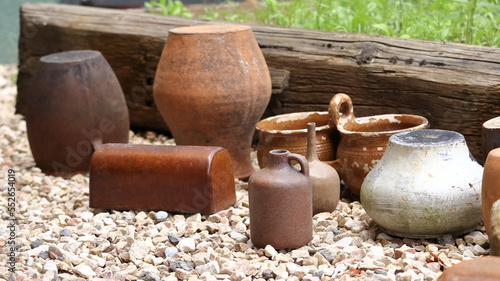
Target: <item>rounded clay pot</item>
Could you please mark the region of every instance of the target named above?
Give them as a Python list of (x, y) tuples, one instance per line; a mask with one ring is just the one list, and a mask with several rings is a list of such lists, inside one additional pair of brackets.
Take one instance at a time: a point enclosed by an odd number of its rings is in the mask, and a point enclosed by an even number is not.
[(444, 271), (442, 275), (438, 279), (438, 281), (496, 281), (500, 280), (500, 257), (492, 256), (483, 256), (470, 260), (466, 260), (452, 266)]
[[(303, 156), (290, 153), (285, 150), (272, 150), (269, 154), (269, 161), (267, 167), (258, 171), (251, 176), (248, 183), (249, 193), (250, 230), (251, 242), (256, 246), (262, 248), (269, 244), (277, 249), (297, 248), (306, 245), (312, 238), (313, 233), (312, 216), (312, 184), (309, 174), (308, 162)], [(300, 166), (300, 170), (293, 167), (291, 161), (296, 161)]]
[(384, 153), (390, 136), (398, 133), (415, 130), (424, 129), (428, 127), (428, 120), (421, 116), (405, 114), (391, 114), (379, 115), (357, 118), (354, 115), (352, 102), (349, 96), (345, 94), (337, 94), (332, 99), (329, 106), (330, 120), (340, 133), (340, 142), (337, 149), (336, 160), (331, 164), (339, 173), (341, 178), (354, 194), (359, 195), (362, 183), (368, 173), (378, 162)]
[(256, 124), (260, 119), (270, 99), (271, 91), (271, 81), (267, 65), (250, 27), (241, 25), (206, 25), (177, 28), (170, 30), (157, 70), (154, 85), (154, 97), (156, 105), (169, 128), (178, 145), (222, 146), (227, 149), (232, 157), (235, 176), (240, 179), (246, 179), (254, 172), (250, 157), (252, 140)]
[(319, 160), (317, 153), (316, 140), (316, 127), (314, 122), (310, 122), (308, 125), (308, 137), (306, 158), (309, 166), (309, 175), (312, 181), (313, 205), (313, 215), (323, 212), (333, 212), (336, 208), (338, 204), (340, 196), (340, 179), (336, 170), (329, 165)]
[(482, 128), (482, 148), (483, 162), (485, 162), (489, 152), (493, 149), (500, 147), (500, 115), (499, 117), (493, 118), (483, 123)]
[(448, 234), (456, 236), (472, 231), (481, 220), (481, 181), (483, 169), (471, 156), (463, 136), (457, 132), (441, 130), (415, 130), (394, 135), (390, 137), (386, 152), (376, 166), (369, 173), (362, 184), (360, 200), (367, 213), (386, 233), (398, 236), (414, 238), (436, 238)]
[(284, 149), (294, 153), (306, 156), (307, 150), (307, 138), (308, 140), (307, 125), (310, 121), (316, 123), (316, 149), (319, 160), (324, 161), (331, 161), (335, 159), (336, 148), (338, 144), (339, 138), (337, 130), (329, 126), (329, 115), (327, 111), (321, 112), (303, 112), (283, 114), (267, 118), (262, 120), (257, 123), (256, 128), (258, 135), (257, 158), (260, 168), (266, 167), (270, 150)]
[(482, 182), (482, 208), (483, 222), (486, 230), (489, 234), (491, 225), (490, 221), (491, 215), (491, 210), (493, 205), (496, 201), (500, 199), (500, 148), (495, 148), (488, 153), (484, 167)]
[(57, 53), (42, 57), (36, 69), (27, 94), (27, 104), (26, 117), (28, 137), (33, 156), (38, 167), (47, 174), (68, 177), (78, 173), (87, 173), (89, 169), (91, 156), (97, 147), (103, 143), (128, 143), (129, 117), (125, 99), (120, 85), (112, 69), (99, 51), (83, 50)]

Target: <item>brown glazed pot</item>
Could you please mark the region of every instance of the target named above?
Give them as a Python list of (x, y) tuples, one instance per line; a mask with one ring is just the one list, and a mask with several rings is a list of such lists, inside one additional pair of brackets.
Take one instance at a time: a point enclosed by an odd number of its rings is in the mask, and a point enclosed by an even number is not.
[(329, 106), (330, 120), (333, 126), (337, 128), (340, 134), (340, 142), (337, 148), (337, 159), (330, 164), (339, 172), (341, 178), (354, 194), (359, 195), (363, 181), (370, 170), (376, 165), (383, 155), (389, 141), (389, 137), (395, 134), (408, 131), (420, 129), (424, 129), (428, 127), (428, 120), (421, 116), (405, 114), (388, 114), (357, 118), (354, 115), (352, 102), (349, 96), (345, 94), (336, 94), (332, 99)]
[(251, 145), (256, 123), (259, 121), (269, 101), (271, 93), (271, 81), (267, 65), (250, 27), (239, 25), (209, 25), (177, 28), (170, 30), (157, 70), (154, 85), (154, 98), (157, 106), (173, 135), (178, 145), (195, 145), (222, 146), (228, 150), (232, 158), (236, 178), (247, 179), (254, 171), (250, 160)]
[(336, 170), (329, 165), (319, 160), (316, 150), (316, 127), (314, 122), (310, 122), (308, 125), (308, 132), (307, 153), (306, 157), (309, 167), (309, 172), (312, 182), (313, 204), (313, 215), (322, 212), (333, 212), (336, 208), (338, 204), (340, 196), (340, 179)]
[(236, 202), (234, 177), (230, 154), (224, 149), (219, 147), (197, 146), (136, 145), (128, 144), (104, 144), (93, 154), (90, 171), (90, 207), (95, 208), (123, 210), (163, 210), (175, 212), (211, 214), (231, 206)]
[[(269, 244), (277, 249), (298, 248), (308, 243), (312, 238), (313, 231), (312, 224), (312, 184), (309, 174), (308, 162), (303, 156), (290, 153), (285, 150), (271, 150), (269, 158), (268, 166), (258, 171), (251, 176), (248, 183), (249, 193), (250, 228), (251, 240), (254, 245), (262, 248)], [(291, 165), (292, 160), (297, 162), (302, 169), (298, 170)]]
[(488, 154), (492, 149), (500, 147), (500, 117), (496, 117), (489, 120), (483, 123), (482, 128), (482, 150), (483, 160), (485, 163)]
[(95, 147), (107, 142), (122, 143), (128, 143), (129, 121), (128, 111), (123, 93), (119, 83), (112, 69), (99, 51), (82, 50), (57, 53), (42, 57), (37, 67), (27, 94), (27, 109), (26, 113), (27, 131), (31, 150), (37, 166), (45, 173), (53, 175), (68, 177), (78, 173), (88, 173), (91, 157)]
[(500, 257), (492, 256), (482, 256), (474, 259), (460, 262), (445, 270), (442, 275), (438, 279), (438, 281), (496, 281), (500, 280)]
[(310, 121), (316, 123), (316, 148), (319, 160), (324, 161), (331, 161), (335, 159), (336, 149), (340, 138), (336, 129), (329, 126), (329, 113), (325, 111), (323, 112), (304, 112), (284, 114), (271, 117), (262, 120), (257, 123), (256, 128), (258, 135), (257, 158), (260, 169), (267, 166), (268, 157), (271, 150), (280, 149), (284, 149), (294, 153), (306, 156), (307, 150), (307, 138), (308, 140), (307, 125)]
[(484, 167), (482, 182), (482, 206), (483, 222), (487, 233), (489, 233), (491, 224), (490, 222), (491, 214), (491, 210), (493, 203), (500, 199), (500, 148), (495, 148), (488, 153)]

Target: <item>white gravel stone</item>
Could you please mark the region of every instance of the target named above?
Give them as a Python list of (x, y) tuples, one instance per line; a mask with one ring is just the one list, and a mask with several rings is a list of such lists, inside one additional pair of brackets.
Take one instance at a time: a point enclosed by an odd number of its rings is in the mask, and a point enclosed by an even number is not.
[(192, 238), (184, 238), (179, 242), (177, 246), (180, 251), (186, 253), (194, 251), (196, 248), (196, 241)]
[(264, 252), (267, 257), (272, 257), (278, 254), (278, 252), (270, 245), (266, 245), (265, 249), (264, 247)]
[(74, 272), (80, 276), (85, 278), (89, 278), (97, 275), (92, 269), (92, 268), (87, 265), (83, 264), (81, 264), (75, 267), (74, 266), (73, 272)]

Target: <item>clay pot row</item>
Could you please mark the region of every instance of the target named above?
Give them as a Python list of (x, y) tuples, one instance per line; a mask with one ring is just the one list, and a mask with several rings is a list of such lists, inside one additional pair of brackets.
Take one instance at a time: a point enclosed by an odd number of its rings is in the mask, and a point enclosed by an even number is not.
[(228, 207), (235, 203), (234, 172), (240, 178), (247, 178), (253, 171), (250, 160), (251, 142), (255, 125), (267, 105), (271, 91), (269, 72), (250, 28), (245, 26), (198, 26), (171, 30), (158, 69), (154, 89), (155, 101), (175, 137), (178, 147), (160, 146), (142, 146), (123, 144), (128, 142), (129, 119), (123, 92), (111, 68), (99, 52), (89, 50), (64, 52), (43, 57), (34, 76), (29, 95), (27, 119), (29, 140), (36, 163), (45, 173), (66, 177), (90, 171), (90, 206), (95, 208), (116, 209), (161, 209), (170, 211), (212, 213)]
[(256, 125), (259, 141), (257, 148), (258, 163), (261, 168), (266, 166), (268, 152), (274, 149), (285, 149), (305, 156), (307, 146), (306, 137), (307, 132), (306, 126), (309, 121), (317, 123), (316, 135), (318, 158), (334, 167), (340, 175), (341, 178), (354, 194), (359, 195), (364, 178), (380, 159), (384, 153), (390, 136), (403, 132), (427, 128), (429, 124), (426, 118), (417, 115), (401, 114), (390, 114), (356, 118), (353, 112), (353, 105), (349, 96), (345, 94), (336, 94), (331, 100), (328, 112), (308, 112), (287, 114), (276, 116), (262, 120)]

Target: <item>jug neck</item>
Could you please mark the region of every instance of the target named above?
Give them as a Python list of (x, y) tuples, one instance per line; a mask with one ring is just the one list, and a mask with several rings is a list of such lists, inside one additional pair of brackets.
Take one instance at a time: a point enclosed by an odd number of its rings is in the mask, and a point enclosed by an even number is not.
[(316, 125), (313, 121), (308, 123), (307, 136), (307, 149), (306, 158), (308, 162), (316, 161), (319, 160), (317, 153), (316, 140)]
[(269, 152), (268, 165), (267, 167), (272, 168), (279, 167), (284, 165), (289, 166), (289, 156), (290, 152), (286, 150), (280, 149), (275, 149), (277, 150), (272, 150)]

